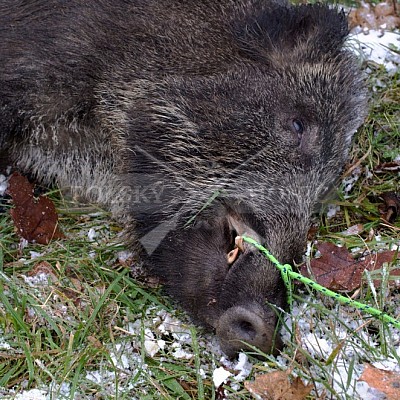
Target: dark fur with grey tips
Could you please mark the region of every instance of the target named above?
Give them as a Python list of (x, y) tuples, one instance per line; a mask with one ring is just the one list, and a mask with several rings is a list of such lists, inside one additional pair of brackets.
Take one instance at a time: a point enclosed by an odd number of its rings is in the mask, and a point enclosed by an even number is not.
[(0, 154), (6, 155), (17, 168), (35, 175), (44, 182), (56, 182), (91, 200), (105, 204), (126, 224), (129, 244), (141, 254), (146, 265), (165, 280), (168, 292), (202, 324), (214, 328), (227, 354), (232, 355), (242, 347), (244, 341), (270, 352), (279, 342), (274, 333), (278, 320), (277, 309), (285, 307), (285, 291), (278, 271), (261, 255), (248, 245), (231, 266), (227, 262), (227, 253), (234, 248), (235, 235), (247, 234), (262, 242), (282, 263), (297, 260), (303, 252), (311, 215), (327, 192), (335, 183), (346, 160), (353, 133), (362, 122), (366, 109), (366, 97), (360, 73), (354, 58), (342, 47), (348, 31), (345, 14), (321, 5), (290, 6), (283, 1), (242, 0), (205, 1), (153, 0), (98, 0), (94, 2), (79, 0), (3, 0), (0, 4)]

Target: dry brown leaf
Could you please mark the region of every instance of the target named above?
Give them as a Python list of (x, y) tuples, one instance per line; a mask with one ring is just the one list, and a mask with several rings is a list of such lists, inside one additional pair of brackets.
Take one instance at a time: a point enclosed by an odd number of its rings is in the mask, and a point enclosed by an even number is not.
[(299, 377), (290, 380), (288, 372), (278, 371), (267, 373), (268, 374), (257, 375), (254, 381), (246, 381), (245, 384), (246, 389), (251, 393), (254, 398), (260, 398), (264, 400), (302, 400), (306, 398), (312, 390), (312, 385), (305, 385)]
[[(352, 291), (358, 288), (361, 284), (361, 280), (364, 270), (372, 271), (382, 268), (383, 263), (391, 263), (398, 254), (394, 251), (386, 251), (379, 253), (369, 255), (356, 261), (345, 247), (339, 247), (331, 243), (322, 242), (316, 245), (322, 257), (312, 259), (310, 263), (311, 271), (313, 276), (317, 282), (328, 289), (346, 291)], [(305, 276), (310, 276), (307, 267), (304, 263), (300, 268), (300, 272)], [(393, 270), (390, 275), (400, 275), (400, 270)]]
[(362, 224), (356, 224), (341, 232), (342, 235), (347, 236), (352, 236), (359, 235), (364, 229), (364, 225)]
[(367, 2), (361, 1), (360, 7), (352, 10), (349, 14), (349, 24), (351, 30), (357, 26), (368, 30), (381, 28), (383, 29), (392, 30), (400, 27), (400, 20), (395, 5), (395, 1), (389, 0), (388, 1), (379, 3), (374, 6)]
[(51, 200), (43, 196), (39, 196), (37, 200), (34, 197), (34, 185), (30, 183), (27, 179), (18, 173), (14, 173), (9, 180), (8, 193), (12, 198), (15, 207), (10, 211), (15, 226), (19, 235), (32, 243), (34, 241), (40, 244), (48, 244), (53, 239), (57, 239), (65, 237), (58, 227), (58, 217), (54, 205)]
[(95, 348), (99, 349), (103, 348), (103, 346), (99, 339), (98, 339), (95, 337), (90, 335), (87, 339), (88, 339), (88, 340)]
[(381, 214), (383, 219), (388, 222), (393, 223), (400, 214), (400, 197), (396, 193), (392, 192), (387, 192), (380, 195), (380, 198), (385, 202), (379, 206), (379, 211)]
[(58, 281), (58, 277), (56, 272), (51, 265), (51, 264), (46, 261), (42, 261), (38, 263), (26, 274), (31, 277), (35, 277), (41, 274), (44, 274), (48, 276), (49, 280), (51, 280), (53, 283)]
[(385, 399), (390, 400), (396, 400), (400, 399), (400, 374), (390, 371), (381, 370), (372, 366), (373, 365), (366, 364), (363, 372), (359, 380), (368, 383), (369, 386), (380, 391), (386, 395)]

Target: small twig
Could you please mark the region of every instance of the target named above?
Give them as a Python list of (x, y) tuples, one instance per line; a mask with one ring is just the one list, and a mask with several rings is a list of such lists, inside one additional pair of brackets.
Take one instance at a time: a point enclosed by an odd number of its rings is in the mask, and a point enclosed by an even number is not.
[(342, 177), (343, 178), (349, 175), (367, 158), (371, 151), (371, 145), (370, 145), (366, 153), (356, 162), (345, 171)]
[[(23, 354), (14, 354), (4, 353), (0, 352), (0, 360), (10, 360), (25, 359), (27, 355)], [(46, 351), (32, 352), (31, 354), (33, 358), (37, 358), (45, 355), (49, 355), (58, 354), (64, 351), (62, 350), (57, 349), (53, 349), (51, 350)]]

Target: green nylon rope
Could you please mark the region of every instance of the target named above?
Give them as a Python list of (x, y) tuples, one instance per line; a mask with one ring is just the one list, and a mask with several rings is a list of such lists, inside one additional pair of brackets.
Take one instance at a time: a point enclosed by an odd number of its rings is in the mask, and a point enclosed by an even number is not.
[(291, 265), (287, 264), (282, 265), (268, 250), (253, 239), (242, 235), (243, 240), (255, 246), (259, 250), (279, 269), (288, 292), (288, 300), (290, 307), (292, 303), (292, 286), (291, 279), (295, 279), (316, 290), (344, 304), (349, 305), (391, 324), (400, 329), (400, 321), (386, 314), (379, 310), (367, 305), (348, 298), (328, 289), (312, 280), (292, 270)]

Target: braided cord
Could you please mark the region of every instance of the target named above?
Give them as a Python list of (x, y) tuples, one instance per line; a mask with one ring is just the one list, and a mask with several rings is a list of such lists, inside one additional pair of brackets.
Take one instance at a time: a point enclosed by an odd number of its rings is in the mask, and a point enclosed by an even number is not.
[(353, 307), (367, 313), (393, 325), (395, 327), (400, 329), (400, 321), (392, 317), (373, 307), (351, 299), (326, 288), (311, 279), (304, 276), (292, 270), (292, 267), (288, 264), (282, 265), (268, 250), (253, 239), (246, 236), (242, 236), (244, 241), (253, 245), (265, 255), (280, 271), (288, 293), (288, 302), (291, 308), (292, 304), (292, 286), (291, 279), (295, 279), (310, 287), (315, 290), (320, 292), (342, 303)]

